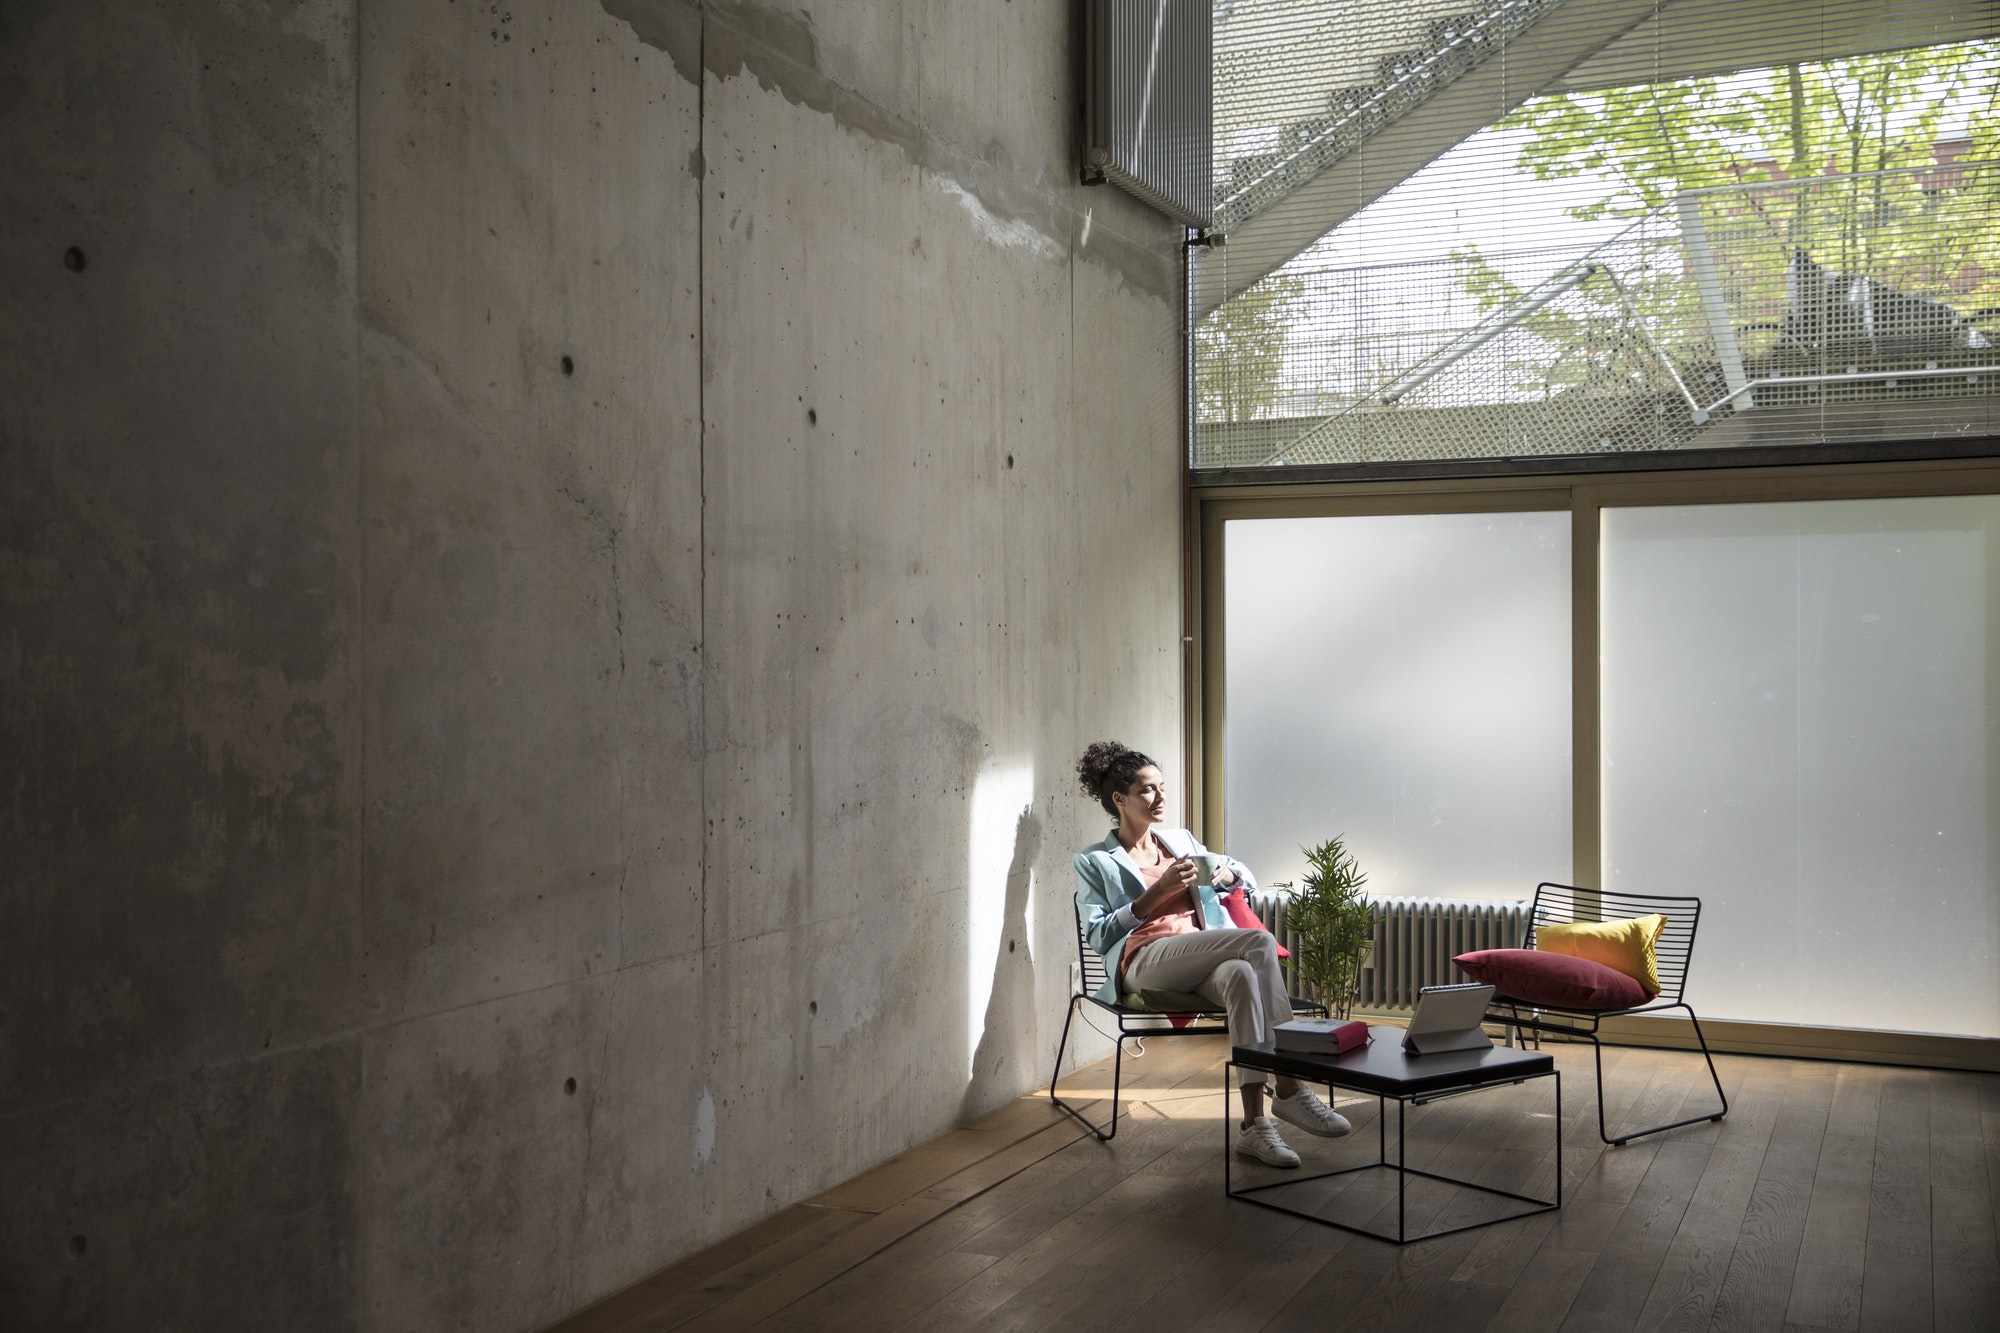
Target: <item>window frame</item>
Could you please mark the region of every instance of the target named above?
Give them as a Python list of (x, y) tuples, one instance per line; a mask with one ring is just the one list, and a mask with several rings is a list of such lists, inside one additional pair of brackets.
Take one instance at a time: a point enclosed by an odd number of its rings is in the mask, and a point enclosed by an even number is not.
[[(1987, 451), (1977, 456), (1838, 463), (1677, 468), (1581, 471), (1555, 478), (1516, 470), (1436, 478), (1233, 480), (1212, 474), (1191, 474), (1188, 485), (1189, 663), (1184, 728), (1189, 820), (1206, 843), (1226, 846), (1222, 759), (1225, 727), (1223, 525), (1237, 519), (1567, 510), (1571, 522), (1572, 863), (1578, 879), (1602, 880), (1602, 847), (1600, 619), (1601, 513), (1606, 508), (2000, 494), (2000, 439), (1975, 442)], [(1854, 1059), (2000, 1071), (2000, 1040), (1730, 1022), (1718, 1049), (1821, 1058)], [(1664, 1030), (1635, 1038), (1650, 1044), (1676, 1044)]]

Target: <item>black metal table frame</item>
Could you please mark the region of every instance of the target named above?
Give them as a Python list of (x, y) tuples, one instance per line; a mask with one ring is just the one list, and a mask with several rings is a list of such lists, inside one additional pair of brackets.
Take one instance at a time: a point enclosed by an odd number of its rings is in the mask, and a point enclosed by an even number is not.
[[(1231, 1058), (1224, 1068), (1225, 1188), (1226, 1196), (1344, 1230), (1402, 1245), (1559, 1210), (1562, 1202), (1562, 1107), (1559, 1069), (1506, 1077), (1443, 1090), (1401, 1094), (1377, 1092), (1378, 1160), (1305, 1176), (1294, 1176), (1239, 1190), (1233, 1184), (1234, 1134), (1238, 1123), (1229, 1103), (1238, 1067), (1275, 1073)], [(1407, 1166), (1405, 1127), (1407, 1107), (1542, 1078), (1555, 1078), (1556, 1191), (1554, 1200), (1542, 1199)], [(1397, 1226), (1395, 1234), (1342, 1222), (1278, 1202), (1252, 1196), (1346, 1174), (1385, 1169), (1397, 1174)], [(1501, 1216), (1409, 1237), (1406, 1228), (1407, 1181), (1410, 1174), (1538, 1206)], [(1383, 1104), (1387, 1099), (1398, 1102), (1398, 1156), (1392, 1163), (1386, 1157), (1386, 1115)], [(1330, 1095), (1340, 1084), (1324, 1081)]]

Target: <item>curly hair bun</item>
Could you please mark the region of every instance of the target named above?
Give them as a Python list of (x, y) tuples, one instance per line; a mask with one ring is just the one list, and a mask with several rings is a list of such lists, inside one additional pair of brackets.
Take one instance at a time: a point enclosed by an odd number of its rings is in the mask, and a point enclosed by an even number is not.
[(1104, 778), (1118, 759), (1128, 752), (1128, 747), (1116, 740), (1104, 740), (1089, 744), (1077, 765), (1078, 784), (1084, 794), (1094, 800), (1100, 798)]
[(1155, 763), (1149, 757), (1115, 740), (1105, 740), (1089, 744), (1077, 765), (1079, 787), (1085, 795), (1099, 802), (1106, 812), (1115, 815), (1117, 810), (1111, 799), (1112, 792), (1127, 790), (1140, 770)]

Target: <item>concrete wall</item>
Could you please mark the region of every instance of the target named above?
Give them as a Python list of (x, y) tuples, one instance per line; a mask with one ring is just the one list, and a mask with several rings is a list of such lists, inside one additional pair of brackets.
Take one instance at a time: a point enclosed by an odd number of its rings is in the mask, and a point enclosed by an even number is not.
[(767, 7), (654, 0), (305, 0), (145, 6), (41, 0), (0, 11), (0, 841), (0, 1325), (29, 1328), (531, 1329), (1045, 1079), (1071, 956), (1068, 856), (1103, 825), (1066, 776), (1083, 742), (1109, 733), (1177, 755), (1180, 710), (1176, 229), (1122, 197), (1073, 185), (1071, 15), (1046, 2)]

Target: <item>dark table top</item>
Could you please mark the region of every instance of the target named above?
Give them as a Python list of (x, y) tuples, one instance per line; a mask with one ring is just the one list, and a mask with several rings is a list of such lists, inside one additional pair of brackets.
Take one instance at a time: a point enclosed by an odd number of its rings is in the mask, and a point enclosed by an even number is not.
[(1552, 1054), (1497, 1046), (1486, 1049), (1419, 1055), (1406, 1054), (1401, 1047), (1402, 1028), (1376, 1028), (1371, 1045), (1339, 1056), (1277, 1051), (1269, 1044), (1232, 1047), (1236, 1062), (1302, 1080), (1358, 1091), (1400, 1096), (1434, 1092), (1544, 1074), (1554, 1070)]

